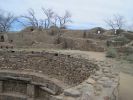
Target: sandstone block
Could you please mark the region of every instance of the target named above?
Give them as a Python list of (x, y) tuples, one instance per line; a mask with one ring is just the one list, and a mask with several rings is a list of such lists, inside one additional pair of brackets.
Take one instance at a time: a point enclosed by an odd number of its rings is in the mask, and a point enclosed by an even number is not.
[(92, 85), (96, 83), (96, 81), (94, 79), (90, 78), (87, 80), (85, 81), (89, 84), (93, 84)]
[(72, 89), (68, 89), (64, 91), (64, 95), (67, 96), (76, 97), (80, 97), (81, 93), (77, 90)]

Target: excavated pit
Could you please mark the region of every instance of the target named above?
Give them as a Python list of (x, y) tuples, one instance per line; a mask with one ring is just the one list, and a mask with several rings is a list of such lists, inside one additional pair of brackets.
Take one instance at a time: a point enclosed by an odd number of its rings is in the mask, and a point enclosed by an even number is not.
[(70, 55), (62, 54), (57, 52), (41, 51), (42, 52), (36, 51), (16, 51), (10, 50), (8, 51), (0, 51), (0, 100), (6, 100), (10, 98), (10, 100), (28, 100), (31, 98), (35, 100), (54, 100), (52, 96), (57, 96), (63, 93), (64, 90), (73, 86), (76, 86), (83, 82), (87, 79), (89, 78), (89, 76), (95, 73), (95, 71), (99, 69), (98, 65), (93, 63), (94, 62), (85, 59), (73, 57)]

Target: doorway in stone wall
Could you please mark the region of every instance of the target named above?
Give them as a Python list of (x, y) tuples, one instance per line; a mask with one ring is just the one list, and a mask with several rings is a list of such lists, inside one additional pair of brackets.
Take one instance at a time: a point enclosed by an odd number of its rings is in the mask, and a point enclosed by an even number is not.
[(4, 36), (1, 36), (0, 38), (0, 42), (4, 42)]

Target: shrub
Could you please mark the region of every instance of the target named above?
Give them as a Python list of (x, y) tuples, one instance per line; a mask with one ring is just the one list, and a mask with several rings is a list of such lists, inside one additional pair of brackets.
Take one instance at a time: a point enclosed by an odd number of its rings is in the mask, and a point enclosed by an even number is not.
[(132, 63), (133, 63), (133, 54), (129, 54), (131, 55), (126, 56), (126, 60)]
[(113, 40), (117, 42), (123, 42), (125, 44), (129, 42), (130, 40), (124, 36), (120, 36), (113, 39)]
[(117, 52), (116, 49), (115, 49), (111, 47), (109, 48), (108, 49), (106, 53), (106, 57), (113, 58), (115, 58), (117, 56)]
[(123, 32), (125, 31), (121, 29), (117, 29), (116, 31), (116, 35), (119, 35)]
[(129, 54), (133, 53), (133, 48), (131, 47), (127, 47), (124, 52), (124, 53), (128, 55)]
[(124, 36), (118, 36), (113, 38), (112, 37), (109, 41), (108, 39), (106, 43), (107, 45), (108, 46), (122, 46), (130, 42), (130, 40)]

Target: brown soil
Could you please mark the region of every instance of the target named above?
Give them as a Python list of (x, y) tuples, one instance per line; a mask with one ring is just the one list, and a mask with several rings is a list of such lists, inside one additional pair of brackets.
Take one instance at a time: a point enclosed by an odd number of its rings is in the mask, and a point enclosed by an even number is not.
[(120, 88), (119, 92), (120, 96), (120, 100), (132, 100), (133, 96), (133, 87), (132, 89), (133, 81), (133, 76), (129, 74), (124, 73), (120, 73)]

